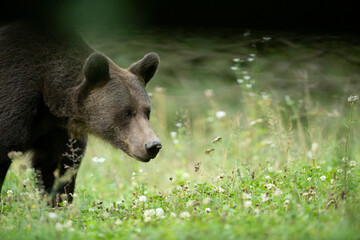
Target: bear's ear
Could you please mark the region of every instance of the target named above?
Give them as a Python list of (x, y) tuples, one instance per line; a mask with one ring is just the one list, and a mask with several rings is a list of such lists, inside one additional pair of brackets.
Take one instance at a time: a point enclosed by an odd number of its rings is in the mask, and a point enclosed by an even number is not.
[(109, 67), (109, 63), (106, 57), (98, 52), (93, 52), (87, 59), (84, 65), (83, 71), (86, 79), (89, 83), (93, 83), (101, 81), (107, 80), (110, 78)]
[(149, 82), (156, 72), (158, 66), (160, 61), (160, 59), (157, 53), (152, 52), (147, 54), (146, 54), (142, 59), (132, 64), (128, 69), (130, 72), (140, 77), (144, 80), (145, 84), (145, 85)]

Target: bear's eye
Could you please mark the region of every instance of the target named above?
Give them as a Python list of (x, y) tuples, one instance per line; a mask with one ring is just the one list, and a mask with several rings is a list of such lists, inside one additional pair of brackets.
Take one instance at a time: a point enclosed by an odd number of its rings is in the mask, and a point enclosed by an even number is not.
[(133, 115), (131, 110), (126, 110), (125, 112), (125, 116), (130, 117)]

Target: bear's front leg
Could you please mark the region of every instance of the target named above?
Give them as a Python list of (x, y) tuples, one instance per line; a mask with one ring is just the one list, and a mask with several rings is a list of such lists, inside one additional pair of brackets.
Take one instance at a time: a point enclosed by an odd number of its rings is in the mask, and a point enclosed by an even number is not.
[(45, 191), (49, 194), (51, 206), (56, 206), (64, 200), (72, 202), (75, 185), (76, 176), (86, 147), (86, 140), (81, 140), (71, 139), (65, 129), (55, 129), (38, 139), (32, 148), (34, 153), (32, 160), (33, 166), (38, 173), (40, 183), (43, 185)]

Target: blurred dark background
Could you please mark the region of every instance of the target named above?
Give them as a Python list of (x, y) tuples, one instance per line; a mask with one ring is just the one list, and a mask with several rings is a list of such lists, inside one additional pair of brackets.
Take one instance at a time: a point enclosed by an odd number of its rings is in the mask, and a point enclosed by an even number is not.
[(277, 30), (311, 32), (336, 32), (359, 33), (359, 21), (355, 5), (345, 1), (305, 0), (301, 1), (275, 0), (259, 0), (237, 1), (225, 0), (219, 1), (207, 0), (160, 0), (156, 1), (124, 0), (65, 0), (61, 1), (41, 0), (6, 0), (1, 3), (0, 22), (4, 23), (21, 18), (37, 19), (41, 21), (60, 21), (83, 25), (112, 25), (112, 27), (131, 28), (135, 27), (142, 28), (198, 28), (207, 29), (230, 28), (246, 28), (262, 30)]

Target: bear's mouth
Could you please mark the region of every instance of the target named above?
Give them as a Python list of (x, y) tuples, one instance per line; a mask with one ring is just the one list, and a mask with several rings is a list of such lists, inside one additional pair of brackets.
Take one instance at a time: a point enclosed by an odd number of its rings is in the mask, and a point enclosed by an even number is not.
[(132, 157), (139, 161), (144, 162), (148, 162), (153, 158), (143, 158), (135, 155), (131, 155)]

